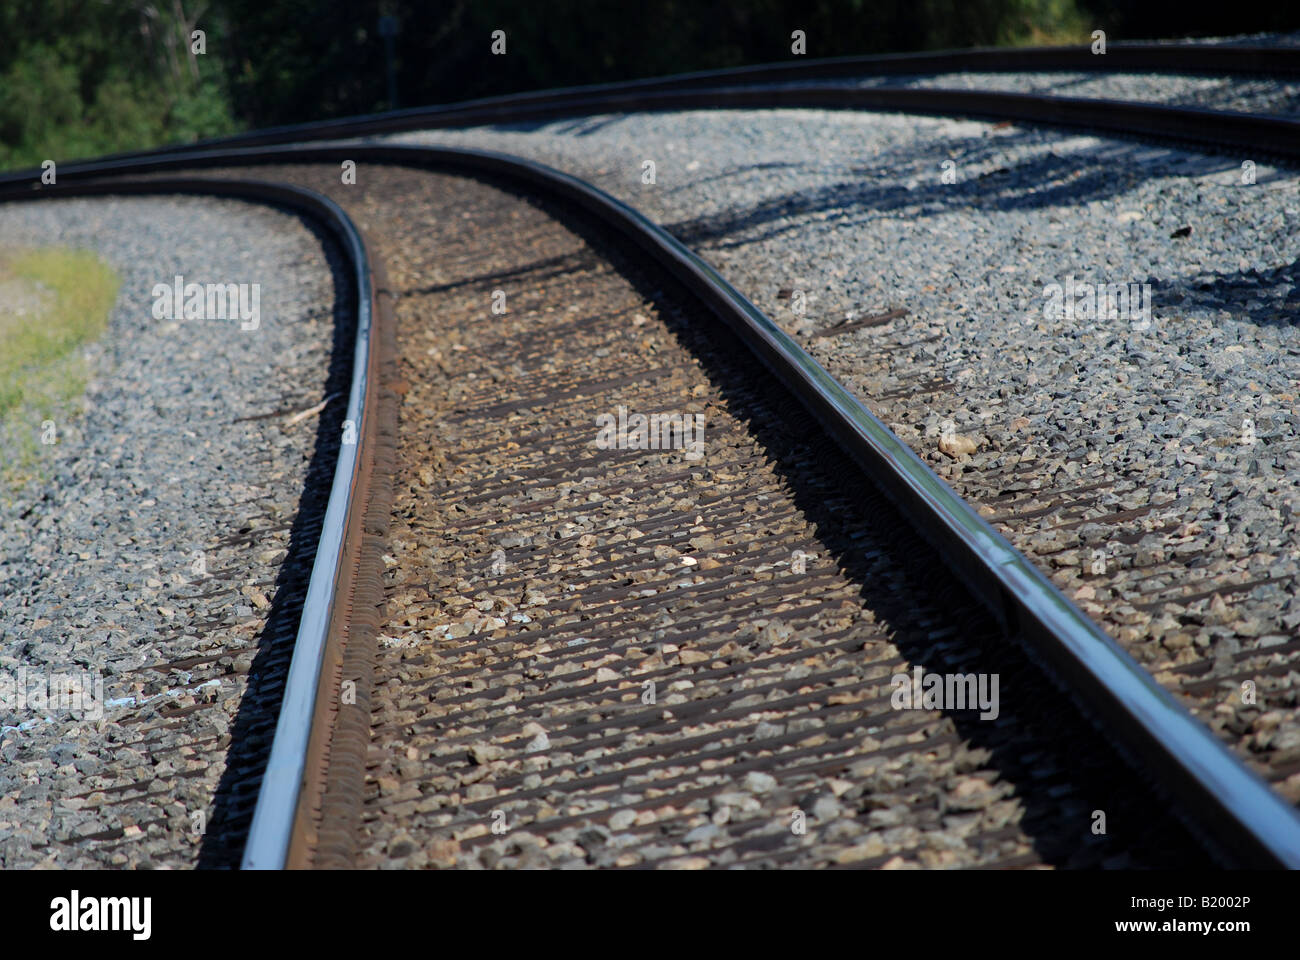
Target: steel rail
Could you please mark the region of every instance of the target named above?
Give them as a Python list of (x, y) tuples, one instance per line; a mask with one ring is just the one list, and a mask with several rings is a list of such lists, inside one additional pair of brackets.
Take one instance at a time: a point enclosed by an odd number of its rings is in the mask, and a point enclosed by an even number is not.
[(348, 604), (341, 592), (351, 579), (348, 566), (357, 563), (360, 540), (357, 530), (365, 487), (364, 451), (373, 449), (373, 437), (361, 433), (375, 406), (374, 289), (371, 260), (364, 238), (350, 217), (336, 202), (314, 191), (293, 185), (252, 180), (172, 177), (139, 181), (115, 180), (47, 186), (38, 192), (0, 191), (0, 202), (88, 196), (194, 193), (242, 198), (286, 206), (323, 224), (338, 240), (356, 286), (356, 332), (345, 421), (354, 424), (358, 432), (356, 443), (341, 442), (294, 646), (270, 754), (264, 773), (243, 857), (244, 868), (283, 868), (289, 855), (291, 839), (302, 829), (301, 816), (307, 801), (308, 755), (322, 748), (321, 738), (329, 735), (318, 712), (328, 679), (326, 663), (340, 660), (338, 614)]
[[(432, 129), (546, 120), (572, 115), (718, 109), (823, 109), (888, 111), (1007, 120), (1189, 144), (1213, 150), (1250, 148), (1253, 156), (1300, 160), (1300, 119), (1125, 101), (969, 90), (852, 88), (803, 84), (689, 90), (609, 95), (574, 101), (482, 108), (424, 118), (395, 118), (384, 115), (360, 119), (347, 127), (329, 127), (329, 136), (364, 137), (416, 129)], [(66, 163), (58, 168), (57, 177), (98, 176), (119, 171), (165, 170), (187, 165), (206, 164), (229, 153), (226, 149), (191, 149)], [(0, 187), (38, 182), (42, 171), (33, 169), (0, 175)], [(296, 142), (290, 134), (269, 132), (260, 136), (258, 146), (276, 146)], [(326, 136), (324, 130), (299, 132), (298, 139), (309, 143)]]
[[(436, 127), (448, 127), (590, 113), (594, 104), (650, 94), (751, 85), (791, 84), (809, 81), (952, 72), (1032, 72), (1055, 71), (1300, 75), (1300, 47), (1182, 43), (1120, 43), (1109, 44), (1106, 55), (1092, 55), (1090, 45), (1025, 48), (978, 48), (929, 52), (794, 60), (625, 81), (505, 95), (349, 117), (280, 126), (187, 144), (114, 155), (111, 160), (215, 149), (291, 143)], [(886, 109), (909, 109), (903, 100)]]

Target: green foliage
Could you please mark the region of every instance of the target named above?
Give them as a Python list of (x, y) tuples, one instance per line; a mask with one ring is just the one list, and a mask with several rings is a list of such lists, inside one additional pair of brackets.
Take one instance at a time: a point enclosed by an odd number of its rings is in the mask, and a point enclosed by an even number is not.
[(117, 274), (91, 251), (48, 248), (0, 253), (0, 495), (18, 489), (41, 473), (43, 447), (39, 440), (43, 422), (53, 420), (61, 430), (79, 410), (90, 371), (82, 347), (102, 336), (120, 284)]
[(0, 8), (0, 128), (0, 168), (37, 166), (45, 159), (59, 161), (223, 134), (236, 129), (226, 90), (225, 67), (219, 54), (225, 21), (219, 12), (207, 11), (198, 25), (207, 32), (208, 54), (190, 57), (188, 34), (197, 0), (170, 3), (145, 0), (7, 0)]
[(19, 318), (0, 313), (0, 418), (16, 407), (35, 386), (47, 380), (47, 367), (61, 360), (76, 347), (102, 334), (119, 285), (117, 275), (92, 252), (52, 248), (22, 252), (0, 266), (0, 280), (15, 283), (48, 302), (33, 315)]
[(170, 118), (171, 139), (188, 141), (219, 136), (235, 131), (236, 125), (231, 114), (229, 101), (221, 84), (211, 79), (205, 79), (195, 87), (178, 96), (172, 107)]
[[(1300, 8), (1293, 4), (1205, 7), (1177, 0), (846, 0), (2, 0), (0, 18), (0, 167), (13, 167), (215, 136), (241, 129), (366, 113), (388, 108), (385, 45), (376, 28), (380, 15), (394, 15), (400, 23), (393, 60), (402, 107), (551, 87), (586, 84), (790, 59), (790, 31), (805, 30), (809, 58), (977, 46), (1087, 42), (1091, 29), (1104, 28), (1111, 40), (1293, 28), (1300, 24)], [(207, 32), (207, 53), (191, 57), (188, 32), (196, 26)], [(491, 32), (506, 30), (507, 56), (490, 54)]]

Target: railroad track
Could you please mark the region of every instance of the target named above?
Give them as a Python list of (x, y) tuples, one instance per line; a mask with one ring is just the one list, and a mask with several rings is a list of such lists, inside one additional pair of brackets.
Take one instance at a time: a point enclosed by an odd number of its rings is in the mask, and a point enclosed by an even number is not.
[[(412, 346), (444, 333), (465, 350), (403, 349), (405, 368), (393, 385), (428, 404), (403, 404), (403, 413), (439, 436), (438, 470), (484, 468), (490, 491), (474, 497), (475, 481), (422, 476), (428, 436), (400, 433), (395, 542), (414, 555), (392, 557), (389, 603), (403, 614), (383, 624), (371, 704), (378, 746), (360, 790), (357, 723), (327, 765), (321, 731), (350, 715), (337, 703), (290, 694), (280, 725), (300, 761), (272, 766), (263, 795), (294, 793), (249, 845), (248, 865), (365, 862), (422, 855), (436, 863), (564, 863), (566, 857), (618, 866), (771, 863), (992, 863), (1063, 862), (1089, 785), (1048, 762), (1062, 804), (972, 821), (972, 843), (954, 848), (924, 810), (979, 811), (1008, 800), (984, 794), (990, 783), (1034, 776), (1027, 766), (984, 764), (981, 748), (998, 757), (1026, 750), (1025, 731), (952, 729), (941, 717), (910, 726), (908, 713), (888, 710), (889, 677), (938, 653), (962, 666), (973, 644), (944, 641), (965, 630), (991, 638), (1011, 628), (1028, 644), (1032, 668), (1001, 648), (995, 661), (1020, 703), (1042, 703), (1042, 665), (1082, 698), (1091, 717), (1122, 734), (1127, 753), (1159, 765), (1199, 840), (1227, 859), (1295, 864), (1294, 815), (1228, 757), (1112, 644), (1003, 541), (753, 308), (728, 308), (732, 293), (705, 268), (671, 299), (658, 290), (680, 280), (689, 255), (636, 232), (635, 219), (587, 190), (519, 163), (466, 152), (355, 146), (197, 154), (74, 168), (61, 178), (252, 162), (364, 161), (453, 165), (546, 186), (617, 226), (674, 271), (674, 278), (628, 282), (635, 269), (594, 223), (572, 233), (482, 183), (430, 187), (435, 175), (387, 167), (366, 190), (336, 187), (337, 166), (278, 171), (362, 211), (391, 264), (412, 255), (390, 238), (413, 235), (412, 196), (433, 223), (456, 222), (446, 196), (474, 196), (470, 219), (511, 224), (509, 232), (457, 238), (475, 257), (450, 267), (417, 258), (393, 286), (414, 304), (429, 296), (440, 326), (411, 324)], [(920, 544), (890, 553), (900, 529), (872, 530), (877, 506), (839, 483), (852, 467), (839, 449), (848, 449), (964, 579), (985, 611), (943, 609), (961, 587), (930, 584), (941, 600), (927, 610), (898, 614), (903, 594), (872, 585), (882, 569), (915, 569)], [(612, 413), (632, 402), (650, 413), (657, 404), (717, 421), (720, 464), (698, 472), (681, 456), (592, 450), (590, 412)], [(472, 269), (496, 249), (513, 254), (498, 272), (543, 286), (569, 278), (582, 290), (570, 340), (539, 333), (513, 313), (484, 315), (484, 281)], [(790, 831), (790, 818), (808, 806), (844, 810), (846, 797), (876, 832), (827, 836)], [(614, 349), (629, 335), (621, 310), (644, 319), (630, 331), (671, 362), (627, 376)], [(1151, 810), (1104, 750), (1088, 760), (1115, 803)], [(1237, 121), (1196, 135), (1260, 147), (1279, 127)], [(347, 668), (295, 670), (328, 688), (368, 670), (363, 634)], [(780, 375), (789, 394), (773, 394), (735, 363), (742, 344)], [(735, 325), (718, 339), (698, 341), (695, 299)], [(1170, 823), (1153, 849), (1131, 836), (1130, 862), (1156, 863), (1179, 828)], [(797, 552), (834, 563), (834, 569), (784, 577)], [(667, 485), (674, 496), (647, 509), (636, 484)], [(794, 428), (777, 416), (794, 398), (815, 415)], [(432, 564), (413, 545), (434, 531), (445, 531)], [(352, 638), (340, 636), (315, 662), (339, 664)], [(587, 609), (620, 618), (600, 631), (582, 627)], [(462, 695), (429, 700), (448, 680), (470, 684)], [(637, 677), (668, 688), (661, 712)], [(920, 831), (882, 841), (874, 833), (895, 823)], [(447, 272), (434, 291), (413, 279), (432, 268)], [(874, 538), (874, 568), (856, 554), (863, 536)], [(315, 710), (315, 744), (307, 748), (303, 710)], [(913, 773), (931, 789), (893, 794)], [(547, 592), (575, 600), (577, 609), (553, 610)], [(519, 219), (531, 229), (522, 250), (511, 243)], [(292, 783), (302, 763), (313, 768), (304, 792)], [(520, 387), (514, 399), (492, 401), (505, 382)], [(72, 188), (110, 192), (129, 188), (120, 182)], [(386, 519), (382, 492), (374, 505), (374, 530)], [(597, 818), (616, 819), (620, 832), (594, 830)], [(1051, 709), (1052, 725), (1069, 722), (1063, 702)], [(469, 500), (429, 502), (427, 489)], [(454, 590), (476, 613), (441, 599)], [(162, 180), (130, 189), (178, 189)], [(1039, 716), (1002, 710), (1030, 726)], [(753, 550), (756, 528), (772, 542)], [(1046, 737), (1028, 752), (1054, 749)]]
[[(357, 209), (378, 237), (398, 294), (400, 377), (407, 389), (399, 437), (387, 599), (370, 706), (372, 746), (361, 804), (320, 829), (339, 839), (359, 824), (355, 849), (332, 847), (327, 864), (411, 863), (505, 865), (697, 866), (707, 862), (881, 865), (903, 855), (927, 863), (1103, 862), (1104, 848), (1076, 849), (1085, 788), (1065, 776), (1067, 757), (1055, 752), (1060, 806), (974, 815), (1007, 800), (1007, 774), (985, 764), (962, 773), (962, 757), (1036, 752), (1044, 744), (1023, 712), (1002, 718), (997, 732), (948, 731), (946, 721), (893, 711), (889, 679), (963, 636), (998, 636), (997, 623), (958, 594), (928, 549), (867, 519), (888, 515), (881, 504), (835, 482), (853, 469), (807, 418), (788, 420), (793, 398), (762, 389), (762, 369), (725, 336), (684, 292), (657, 295), (672, 279), (596, 255), (619, 244), (596, 235), (594, 245), (495, 189), (400, 168), (386, 172)], [(596, 417), (621, 410), (704, 418), (703, 454), (599, 449)], [(443, 237), (458, 255), (429, 278), (417, 238), (448, 222), (461, 226)], [(868, 802), (859, 819), (899, 831), (881, 846), (834, 814)], [(342, 195), (330, 166), (275, 174)], [(908, 568), (961, 612), (912, 603), (918, 589), (899, 575)], [(493, 315), (488, 304), (499, 284), (513, 291), (509, 314)], [(1139, 864), (1158, 861), (1157, 846), (1113, 854)], [(994, 673), (994, 658), (956, 662), (960, 672)], [(949, 849), (954, 822), (975, 827), (959, 849)], [(1017, 663), (1001, 680), (1016, 689), (1032, 674)], [(808, 835), (790, 829), (800, 810), (813, 826)], [(562, 208), (565, 225), (582, 222)]]

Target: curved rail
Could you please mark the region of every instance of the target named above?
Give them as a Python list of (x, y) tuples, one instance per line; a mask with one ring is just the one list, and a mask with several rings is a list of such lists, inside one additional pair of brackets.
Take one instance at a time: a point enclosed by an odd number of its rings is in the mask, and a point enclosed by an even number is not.
[[(555, 119), (563, 116), (669, 110), (806, 108), (887, 111), (999, 119), (1078, 129), (1095, 129), (1118, 135), (1160, 139), (1218, 149), (1251, 149), (1256, 156), (1272, 156), (1291, 161), (1300, 160), (1300, 119), (1122, 101), (968, 90), (851, 88), (804, 84), (614, 94), (575, 100), (469, 108), (417, 115), (377, 115), (351, 121), (269, 131), (250, 138), (260, 147), (337, 138), (365, 137), (417, 129), (434, 129)], [(57, 169), (59, 178), (78, 178), (223, 163), (233, 148), (188, 148), (68, 163)], [(0, 187), (39, 186), (40, 170), (28, 170), (0, 175)]]
[[(1300, 867), (1300, 816), (1220, 743), (887, 428), (795, 342), (703, 260), (639, 212), (581, 180), (531, 161), (490, 152), (406, 146), (335, 145), (220, 151), (191, 156), (82, 165), (80, 176), (194, 166), (353, 160), (448, 168), (504, 177), (576, 204), (616, 229), (667, 268), (729, 325), (853, 456), (993, 612), (1102, 727), (1119, 735), (1131, 762), (1144, 773), (1154, 772), (1206, 844), (1228, 860), (1255, 865)], [(320, 684), (320, 646), (295, 652), (292, 672), (244, 863), (252, 868), (286, 864), (296, 820), (288, 812), (302, 808), (301, 781), (311, 743), (302, 725)], [(354, 455), (340, 459), (326, 523), (334, 526), (317, 559), (337, 569), (343, 517), (356, 509), (337, 502), (355, 490), (358, 463)], [(308, 595), (310, 611), (304, 611), (303, 635), (318, 638), (328, 617), (325, 598), (337, 592), (322, 587)], [(348, 417), (364, 395), (364, 367), (359, 354)], [(364, 245), (352, 227), (348, 241), (353, 257), (364, 257)], [(34, 193), (10, 186), (0, 197)], [(85, 187), (112, 193), (111, 181)], [(324, 568), (313, 571), (312, 586), (327, 575)]]
[[(345, 661), (344, 633), (351, 625), (351, 608), (363, 602), (379, 603), (381, 590), (366, 592), (363, 566), (367, 561), (363, 523), (366, 506), (374, 497), (372, 478), (381, 431), (377, 430), (378, 370), (384, 347), (376, 322), (380, 316), (372, 274), (382, 275), (382, 266), (372, 261), (363, 236), (346, 212), (326, 196), (298, 186), (254, 180), (172, 177), (138, 181), (118, 180), (49, 186), (38, 193), (0, 193), (0, 201), (28, 200), (47, 195), (55, 197), (195, 193), (251, 199), (285, 206), (312, 217), (336, 235), (352, 274), (356, 292), (356, 333), (343, 439), (341, 443), (295, 642), (275, 733), (243, 857), (244, 868), (281, 867), (302, 857), (306, 809), (320, 805), (324, 772), (322, 757), (328, 739), (335, 758), (349, 747), (334, 737), (325, 706), (332, 700), (338, 665)], [(356, 428), (356, 442), (347, 442), (349, 422)], [(347, 643), (364, 642), (353, 632)]]

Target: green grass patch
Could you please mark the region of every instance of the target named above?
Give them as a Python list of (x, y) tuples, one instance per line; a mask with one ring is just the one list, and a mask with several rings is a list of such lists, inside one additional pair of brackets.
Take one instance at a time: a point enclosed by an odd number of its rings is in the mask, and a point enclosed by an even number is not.
[(11, 490), (38, 476), (42, 449), (53, 449), (41, 443), (44, 422), (53, 421), (56, 438), (61, 438), (68, 420), (78, 412), (89, 374), (84, 348), (103, 334), (121, 282), (115, 271), (91, 251), (57, 248), (0, 251), (0, 478)]

